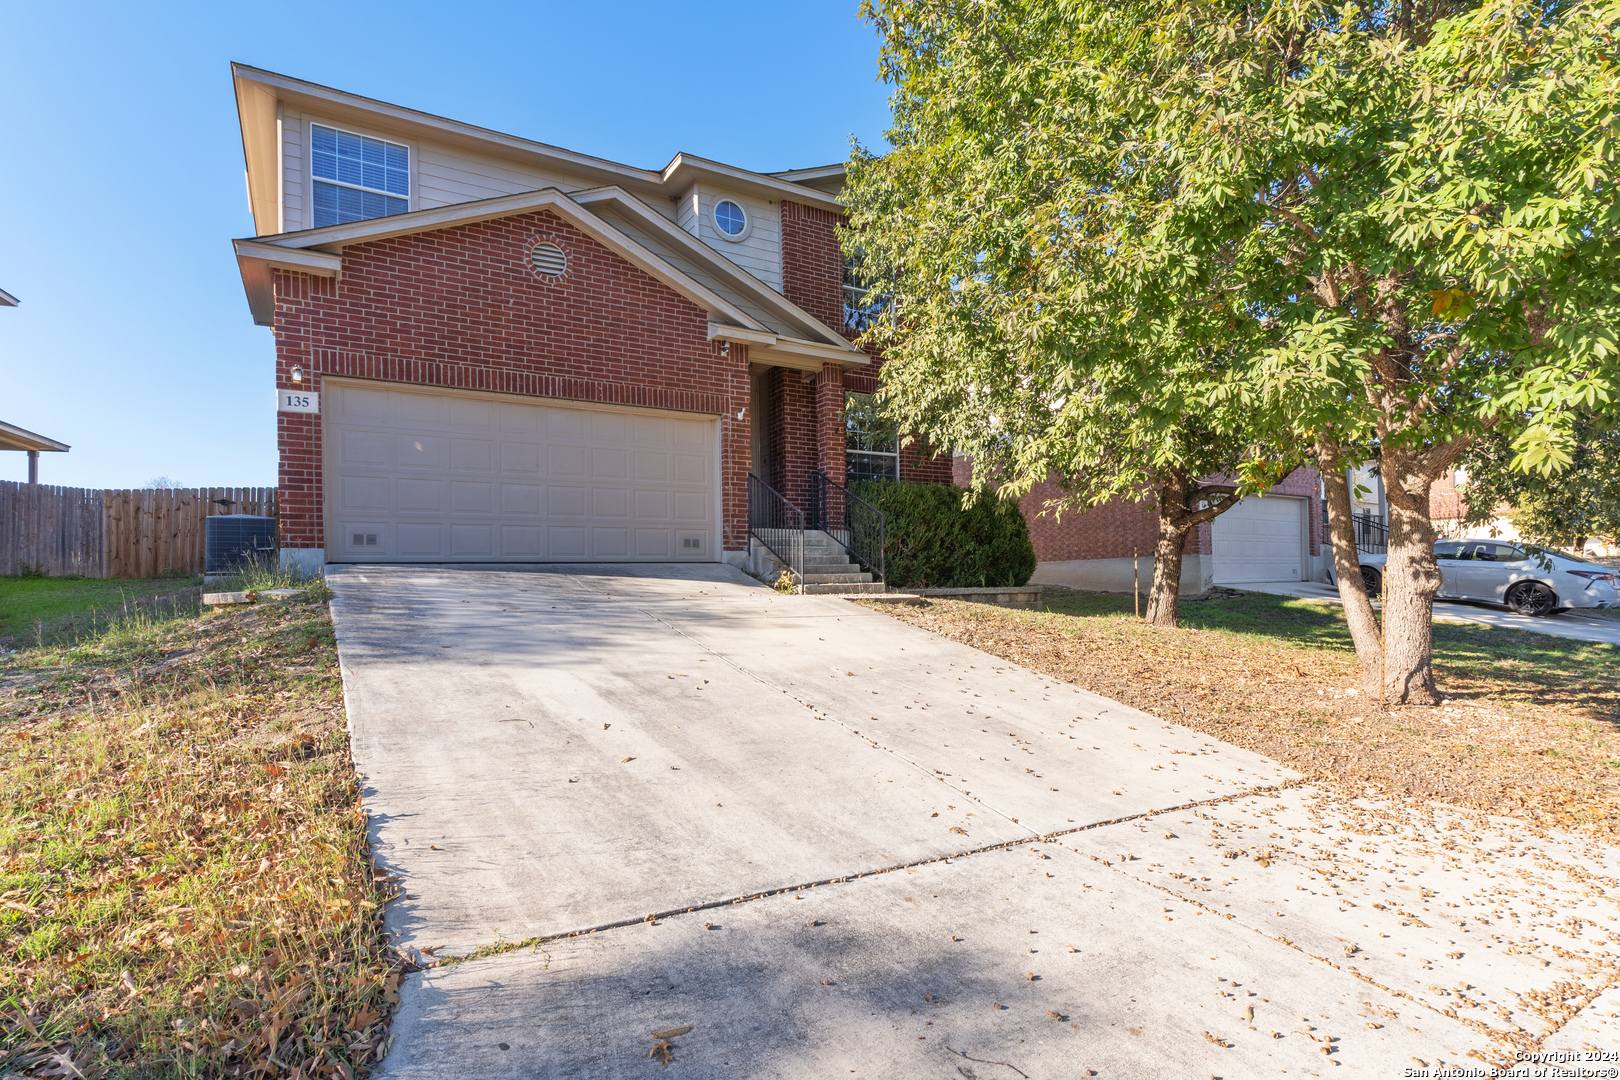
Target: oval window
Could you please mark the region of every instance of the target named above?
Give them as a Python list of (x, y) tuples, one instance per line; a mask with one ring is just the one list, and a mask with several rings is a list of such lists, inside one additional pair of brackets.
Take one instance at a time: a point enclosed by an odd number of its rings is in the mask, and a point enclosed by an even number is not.
[(747, 217), (741, 206), (729, 199), (722, 199), (716, 203), (714, 210), (714, 218), (716, 226), (723, 235), (733, 239), (740, 239), (748, 227)]
[(567, 270), (566, 255), (559, 246), (550, 242), (541, 242), (534, 245), (530, 253), (531, 264), (538, 273), (548, 277), (559, 277)]

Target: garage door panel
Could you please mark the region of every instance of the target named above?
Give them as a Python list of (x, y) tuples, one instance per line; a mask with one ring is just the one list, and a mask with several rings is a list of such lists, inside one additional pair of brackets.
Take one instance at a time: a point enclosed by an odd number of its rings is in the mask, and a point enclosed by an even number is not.
[(548, 526), (547, 531), (547, 555), (554, 559), (583, 559), (589, 555), (586, 542), (588, 530), (584, 527), (558, 526)]
[(400, 435), (395, 437), (395, 464), (400, 467), (410, 469), (423, 469), (438, 468), (440, 464), (441, 439), (432, 435)]
[(449, 416), (450, 426), (457, 431), (477, 431), (495, 433), (497, 416), (495, 403), (461, 398), (453, 398), (450, 403)]
[(508, 474), (529, 475), (540, 475), (540, 458), (542, 447), (536, 443), (520, 443), (509, 441), (502, 441), (500, 448), (501, 471)]
[(501, 514), (508, 515), (539, 516), (542, 490), (538, 485), (523, 485), (506, 483), (501, 485)]
[(596, 448), (591, 451), (591, 476), (596, 479), (620, 480), (629, 479), (629, 455), (627, 451)]
[(387, 511), (391, 509), (388, 498), (389, 480), (381, 477), (356, 476), (343, 478), (339, 490), (338, 505), (346, 511)]
[(413, 557), (442, 558), (446, 554), (443, 543), (443, 527), (436, 523), (402, 523), (397, 526), (398, 554), (403, 557)]
[(635, 515), (638, 520), (663, 520), (669, 518), (669, 493), (661, 491), (653, 491), (637, 490), (635, 494)]
[(593, 489), (592, 510), (595, 517), (626, 518), (630, 516), (630, 499), (628, 490), (616, 488), (600, 488)]
[(477, 482), (457, 480), (451, 483), (451, 511), (456, 514), (491, 514), (494, 509), (493, 495), (494, 485), (488, 482)]
[[(410, 427), (443, 428), (448, 400), (441, 396), (429, 394), (404, 394), (392, 392), (388, 395), (393, 401), (393, 417), (396, 423)], [(343, 392), (346, 397), (351, 391), (346, 387)]]
[(542, 559), (545, 553), (541, 543), (542, 530), (537, 526), (508, 526), (500, 528), (501, 554), (508, 557), (519, 558)]
[(573, 441), (581, 441), (586, 437), (587, 431), (588, 414), (579, 410), (551, 409), (545, 411), (544, 422), (546, 434), (550, 439)]
[(589, 416), (590, 436), (593, 442), (625, 445), (629, 440), (630, 430), (630, 418), (622, 414), (602, 412), (590, 412)]
[(397, 504), (390, 509), (411, 512), (439, 512), (444, 510), (441, 481), (426, 479), (403, 478), (395, 482)]
[(457, 438), (451, 440), (451, 468), (459, 471), (464, 470), (489, 473), (494, 467), (494, 445), (490, 440)]
[(675, 458), (675, 481), (685, 484), (707, 484), (709, 480), (709, 458), (692, 455), (680, 455)]
[(331, 520), (327, 556), (335, 561), (473, 561), (710, 560), (718, 553), (713, 530), (714, 421), (498, 398), (476, 398), (470, 392), (354, 387), (335, 380), (325, 384), (327, 444), (339, 449), (327, 462)]
[(576, 517), (583, 518), (588, 516), (587, 499), (587, 489), (580, 487), (571, 487), (549, 486), (547, 490), (547, 514), (553, 517)]
[(385, 466), (390, 463), (390, 437), (384, 433), (369, 431), (346, 431), (339, 441), (339, 460), (348, 465), (376, 465)]
[(707, 496), (701, 493), (685, 492), (676, 492), (674, 496), (674, 515), (676, 520), (683, 522), (706, 522), (710, 516)]
[(635, 417), (633, 423), (634, 441), (637, 446), (660, 447), (667, 445), (669, 424), (662, 419), (647, 417)]
[(543, 411), (529, 406), (507, 403), (503, 403), (497, 407), (497, 424), (499, 432), (504, 436), (509, 435), (536, 438), (543, 434), (545, 423)]
[(495, 527), (491, 525), (453, 524), (449, 526), (450, 536), (450, 555), (454, 557), (475, 556), (491, 556), (495, 554), (494, 541)]
[(553, 476), (584, 478), (587, 474), (586, 465), (587, 449), (579, 446), (562, 446), (552, 445), (547, 448), (548, 462), (548, 475)]
[(601, 527), (592, 527), (591, 532), (591, 554), (598, 558), (607, 558), (624, 557), (630, 554), (628, 543), (629, 530), (625, 528)]
[(1223, 584), (1266, 581), (1300, 580), (1303, 542), (1301, 499), (1274, 496), (1265, 498), (1247, 498), (1214, 520), (1213, 527), (1214, 580)]
[(392, 415), (391, 395), (387, 391), (363, 389), (355, 389), (344, 394), (340, 406), (336, 413), (340, 419), (351, 422), (382, 421), (386, 422)]

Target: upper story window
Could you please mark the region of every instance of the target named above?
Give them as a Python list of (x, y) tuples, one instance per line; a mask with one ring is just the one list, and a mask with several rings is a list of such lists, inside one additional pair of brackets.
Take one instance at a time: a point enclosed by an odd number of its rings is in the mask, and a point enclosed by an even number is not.
[(843, 268), (843, 303), (845, 328), (856, 333), (863, 333), (890, 311), (890, 295), (874, 288), (870, 280), (863, 271), (863, 254), (857, 251), (845, 258)]
[(311, 126), (311, 163), (313, 178), (314, 227), (319, 227), (403, 213), (409, 210), (409, 150), (406, 146), (317, 124)]
[(729, 199), (721, 199), (714, 205), (713, 216), (715, 225), (724, 238), (735, 241), (743, 240), (748, 231), (749, 225), (746, 213), (738, 203)]

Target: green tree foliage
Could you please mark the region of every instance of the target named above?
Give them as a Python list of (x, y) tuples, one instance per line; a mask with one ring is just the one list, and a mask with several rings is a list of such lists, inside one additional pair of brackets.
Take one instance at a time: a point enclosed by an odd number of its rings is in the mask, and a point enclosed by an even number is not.
[(885, 557), (887, 582), (898, 587), (959, 588), (1026, 585), (1036, 566), (1036, 558), (1023, 514), (1015, 502), (991, 495), (974, 498), (964, 489), (939, 484), (867, 480), (852, 485), (851, 492), (884, 512), (886, 525)]
[[(1121, 455), (1083, 454), (1139, 481), (1168, 432), (1185, 416), (1238, 450), (1246, 483), (1309, 453), (1325, 472), (1339, 581), (1368, 680), (1393, 701), (1434, 701), (1428, 626), (1438, 579), (1427, 512), (1429, 486), (1478, 438), (1511, 414), (1516, 467), (1552, 473), (1573, 463), (1573, 412), (1613, 413), (1620, 381), (1614, 332), (1620, 297), (1611, 125), (1620, 87), (1613, 57), (1620, 4), (1460, 0), (1374, 0), (1337, 6), (1305, 0), (869, 0), (865, 12), (883, 34), (883, 74), (895, 84), (892, 153), (851, 161), (852, 224), (873, 269), (894, 281), (897, 316), (882, 342), (896, 359), (889, 398), (906, 425), (960, 443), (944, 412), (978, 396), (992, 403), (968, 415), (1024, 479), (1084, 440), (1086, 423)], [(1343, 468), (1374, 454), (1388, 487), (1391, 516), (1383, 625), (1375, 621), (1355, 568)], [(1048, 422), (1070, 404), (1076, 394), (1090, 421)]]
[(1505, 503), (1514, 526), (1521, 536), (1549, 546), (1580, 550), (1590, 538), (1620, 545), (1620, 430), (1601, 428), (1585, 418), (1576, 424), (1568, 469), (1553, 473), (1513, 469), (1513, 440), (1505, 431), (1493, 431), (1475, 442), (1461, 461), (1468, 475), (1460, 493), (1467, 506), (1466, 523), (1478, 526), (1496, 517), (1497, 508)]

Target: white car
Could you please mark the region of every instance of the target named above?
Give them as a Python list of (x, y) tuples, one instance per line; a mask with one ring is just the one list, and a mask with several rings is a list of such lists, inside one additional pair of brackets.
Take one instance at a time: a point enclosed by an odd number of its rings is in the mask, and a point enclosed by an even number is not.
[[(1619, 570), (1532, 545), (1489, 540), (1442, 540), (1435, 545), (1435, 558), (1443, 579), (1436, 599), (1460, 599), (1504, 605), (1522, 615), (1546, 616), (1565, 609), (1620, 607), (1620, 593), (1616, 586)], [(1381, 593), (1386, 555), (1360, 554), (1361, 573), (1370, 596)]]

